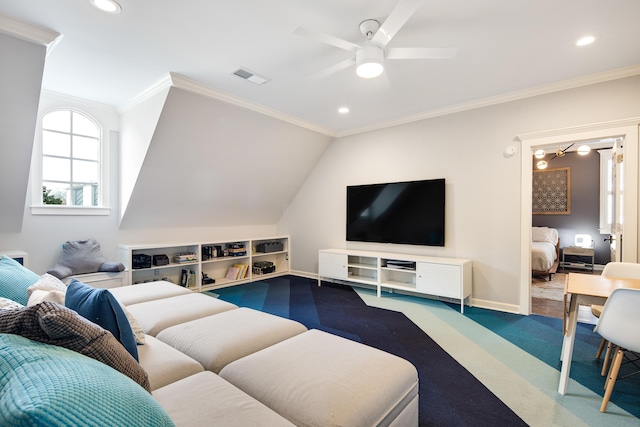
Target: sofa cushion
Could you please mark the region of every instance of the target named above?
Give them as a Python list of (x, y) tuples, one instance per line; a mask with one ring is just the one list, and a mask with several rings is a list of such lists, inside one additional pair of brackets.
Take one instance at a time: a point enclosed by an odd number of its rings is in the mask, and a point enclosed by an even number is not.
[(231, 363), (220, 371), (220, 376), (299, 426), (346, 426), (359, 427), (387, 425), (401, 414), (403, 419), (411, 420), (405, 425), (418, 425), (418, 408), (416, 404), (418, 393), (418, 377), (416, 368), (408, 361), (375, 348), (318, 330), (310, 330)]
[(152, 391), (159, 388), (204, 370), (203, 366), (195, 360), (167, 344), (147, 334), (145, 345), (139, 348), (139, 361), (140, 365), (148, 375), (150, 387)]
[(94, 288), (73, 278), (68, 286), (65, 299), (65, 306), (75, 311), (87, 319), (99, 325), (103, 328), (111, 332), (122, 344), (133, 357), (138, 360), (137, 346), (131, 326), (122, 308), (119, 303), (107, 289)]
[(217, 373), (225, 366), (233, 361), (304, 332), (308, 329), (299, 322), (248, 308), (243, 307), (184, 323), (165, 329), (158, 334), (157, 338), (191, 357), (201, 363), (205, 369)]
[(3, 255), (0, 259), (0, 297), (4, 297), (20, 303), (22, 305), (27, 305), (28, 301), (27, 288), (38, 281), (39, 276), (23, 266), (12, 258)]
[(110, 289), (111, 293), (115, 296), (116, 299), (126, 306), (136, 304), (153, 300), (166, 298), (184, 294), (194, 293), (187, 288), (165, 281), (153, 281), (155, 282), (142, 283), (129, 286), (124, 286)]
[(127, 306), (127, 308), (137, 319), (145, 332), (149, 335), (155, 336), (161, 331), (169, 327), (186, 322), (230, 310), (239, 308), (235, 305), (203, 294), (191, 292), (187, 294), (140, 303)]
[(266, 427), (293, 427), (293, 424), (248, 395), (209, 371), (205, 371), (191, 376), (154, 391), (153, 395), (159, 402), (171, 417), (177, 426), (184, 427), (218, 426), (231, 427), (259, 426)]
[(75, 312), (58, 304), (50, 302), (44, 302), (35, 306), (12, 310), (0, 310), (0, 333), (7, 333), (19, 335), (32, 340), (63, 347), (83, 354), (106, 364), (128, 376), (148, 390), (150, 389), (147, 374), (119, 342), (106, 330), (82, 317)]
[(104, 364), (68, 349), (33, 341), (16, 335), (0, 334), (0, 384), (0, 425), (15, 426), (105, 426), (136, 427), (145, 425), (154, 426), (173, 426), (172, 421), (156, 400), (145, 390), (129, 378)]

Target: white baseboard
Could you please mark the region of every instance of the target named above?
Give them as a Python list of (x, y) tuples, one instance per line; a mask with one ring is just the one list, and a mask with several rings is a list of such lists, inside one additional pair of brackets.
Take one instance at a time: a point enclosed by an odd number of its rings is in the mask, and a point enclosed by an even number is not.
[(478, 299), (472, 297), (471, 301), (471, 305), (474, 307), (499, 311), (517, 314), (521, 313), (520, 312), (520, 305), (502, 303), (493, 301)]

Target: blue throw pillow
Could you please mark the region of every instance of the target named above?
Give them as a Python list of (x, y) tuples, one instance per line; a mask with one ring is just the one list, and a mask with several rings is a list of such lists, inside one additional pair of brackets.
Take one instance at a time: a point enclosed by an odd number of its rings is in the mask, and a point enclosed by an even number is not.
[(23, 266), (13, 259), (3, 255), (0, 259), (0, 297), (8, 298), (23, 305), (27, 305), (28, 299), (27, 288), (37, 282), (40, 277), (36, 274)]
[(67, 288), (65, 299), (65, 306), (75, 311), (82, 316), (92, 322), (111, 332), (115, 338), (119, 340), (131, 355), (138, 361), (138, 353), (134, 335), (127, 317), (119, 303), (111, 293), (106, 289), (94, 288), (73, 278)]
[(40, 426), (55, 427), (72, 426), (94, 427), (109, 426), (128, 427), (151, 426), (173, 426), (171, 419), (152, 395), (128, 377), (100, 362), (68, 349), (38, 342), (16, 335), (0, 333), (0, 426)]

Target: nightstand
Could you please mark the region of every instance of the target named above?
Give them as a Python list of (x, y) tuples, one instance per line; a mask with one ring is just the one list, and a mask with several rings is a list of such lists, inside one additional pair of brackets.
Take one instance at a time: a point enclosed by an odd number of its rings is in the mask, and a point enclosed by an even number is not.
[[(565, 269), (565, 255), (584, 257), (590, 258), (591, 271), (593, 274), (594, 268), (595, 249), (592, 247), (568, 246), (563, 247), (562, 262), (563, 272)], [(589, 266), (585, 263), (585, 267)]]

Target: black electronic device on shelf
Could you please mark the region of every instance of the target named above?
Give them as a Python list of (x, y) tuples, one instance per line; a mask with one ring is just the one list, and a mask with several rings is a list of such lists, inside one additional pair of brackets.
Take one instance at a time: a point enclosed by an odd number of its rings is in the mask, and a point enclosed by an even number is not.
[(152, 258), (150, 255), (142, 254), (133, 254), (132, 257), (132, 268), (134, 269), (138, 269), (151, 268), (152, 262)]
[(153, 255), (153, 265), (157, 266), (161, 266), (168, 265), (170, 261), (169, 260), (168, 256), (165, 254), (160, 254), (156, 255)]
[(260, 243), (256, 245), (256, 252), (265, 253), (269, 253), (283, 251), (283, 243), (278, 241), (275, 241), (271, 242), (266, 242)]

